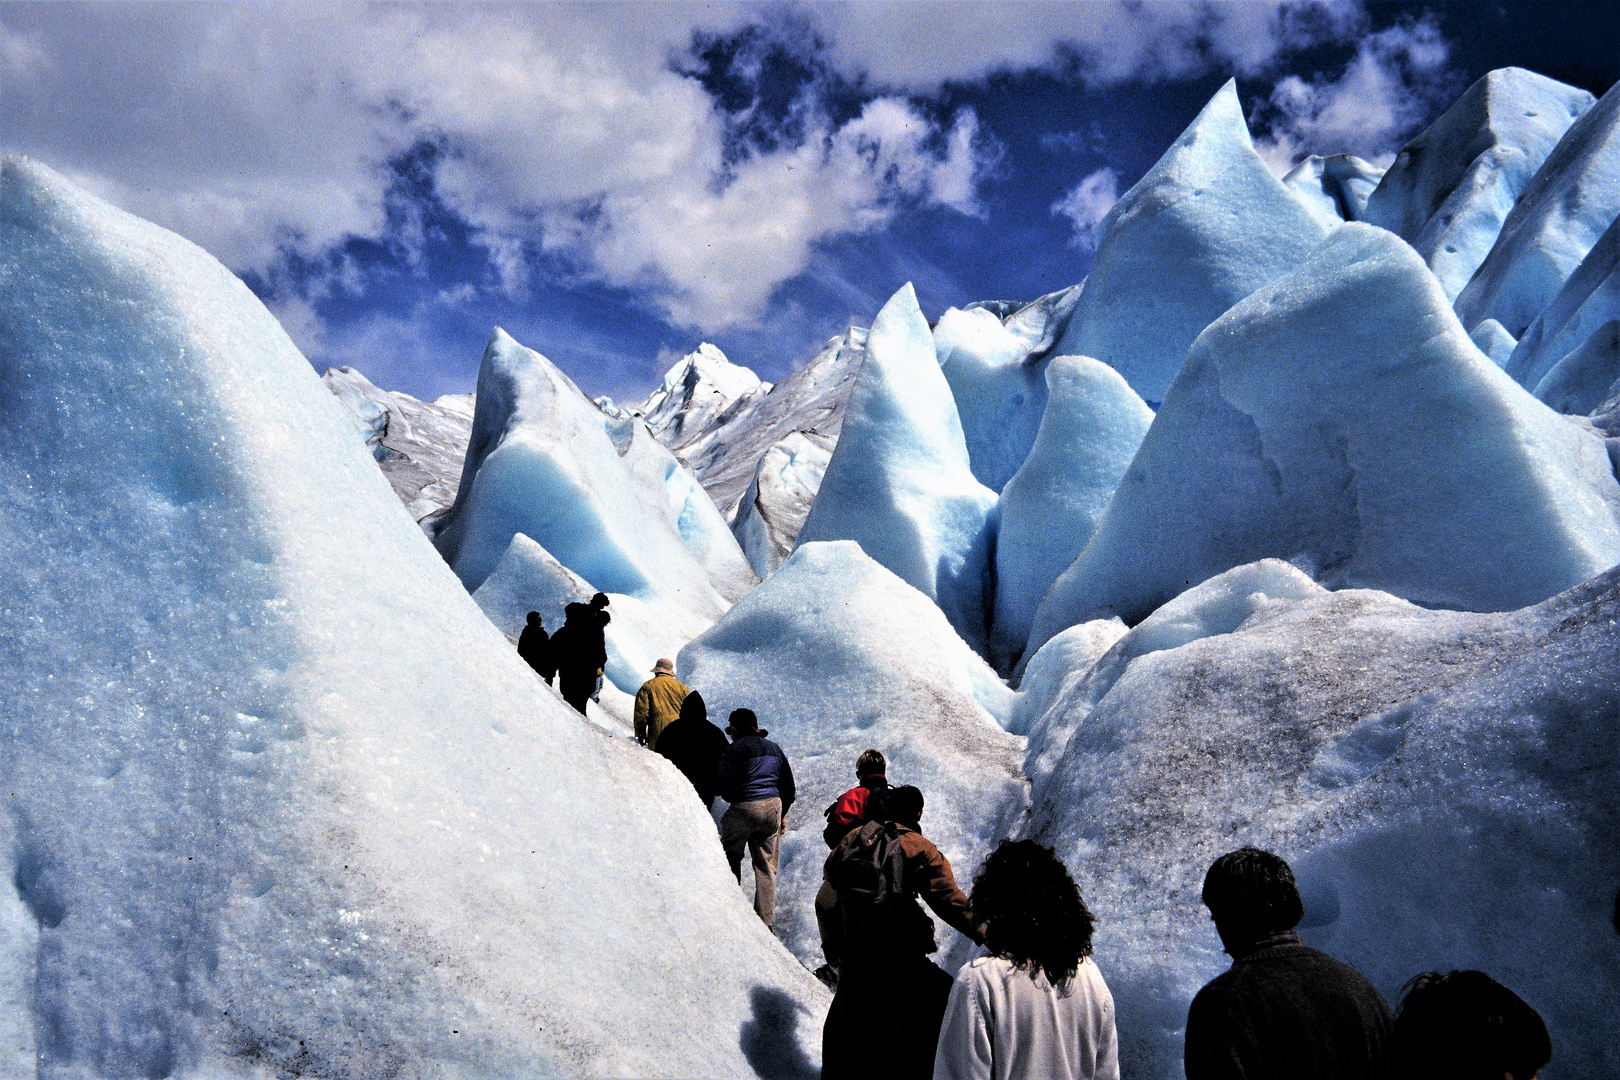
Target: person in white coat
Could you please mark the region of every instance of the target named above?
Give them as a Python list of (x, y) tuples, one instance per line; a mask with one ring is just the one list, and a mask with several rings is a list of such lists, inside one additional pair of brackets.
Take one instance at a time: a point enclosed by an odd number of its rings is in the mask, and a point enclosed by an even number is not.
[(1119, 1073), (1113, 999), (1102, 975), (1091, 957), (1094, 920), (1066, 868), (1050, 849), (1030, 841), (1004, 841), (985, 863), (974, 884), (969, 902), (974, 919), (984, 923), (988, 955), (971, 961), (961, 969), (952, 988), (935, 1055), (933, 1080), (1118, 1080)]

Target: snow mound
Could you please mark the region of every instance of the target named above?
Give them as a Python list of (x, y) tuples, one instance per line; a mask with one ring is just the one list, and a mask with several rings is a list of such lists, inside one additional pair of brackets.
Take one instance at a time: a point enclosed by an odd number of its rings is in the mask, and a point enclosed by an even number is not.
[(480, 370), (475, 417), (459, 495), (434, 542), (470, 592), (481, 585), (519, 532), (531, 537), (571, 570), (604, 592), (627, 594), (676, 606), (712, 620), (726, 605), (668, 518), (666, 501), (650, 506), (637, 493), (638, 485), (605, 428), (605, 418), (564, 374), (538, 353), (523, 347), (498, 328), (488, 344)]
[(1470, 333), (1470, 340), (1489, 358), (1500, 367), (1506, 369), (1517, 343), (1514, 338), (1494, 319), (1486, 319), (1475, 327)]
[[(811, 1069), (827, 994), (773, 941), (736, 895), (709, 822), (668, 762), (591, 728), (547, 695), (403, 510), (341, 408), (252, 292), (195, 245), (105, 205), (26, 158), (0, 164), (0, 292), (0, 496), (6, 540), (0, 560), (0, 676), (26, 710), (10, 713), (0, 754), (0, 968), (12, 1054), (43, 1074), (81, 1077), (290, 1075), (397, 1076), (749, 1075)], [(671, 1000), (692, 1010), (679, 1026), (667, 1023)]]
[[(1073, 733), (1137, 658), (1152, 653), (1177, 648), (1194, 640), (1235, 632), (1252, 616), (1280, 602), (1308, 599), (1326, 591), (1298, 569), (1281, 560), (1265, 559), (1226, 571), (1180, 594), (1132, 628), (1086, 670), (1071, 672), (1044, 712), (1034, 718), (1027, 731), (1030, 741), (1024, 770), (1034, 781), (1048, 774), (1061, 757)], [(1038, 687), (1045, 691), (1049, 678)]]
[(1620, 218), (1603, 234), (1519, 341), (1506, 367), (1507, 372), (1526, 387), (1535, 388), (1562, 359), (1582, 346), (1606, 323), (1620, 317)]
[(1510, 67), (1491, 71), (1474, 83), (1443, 115), (1401, 150), (1366, 205), (1365, 221), (1396, 233), (1413, 245), (1439, 279), (1448, 298), (1455, 299), (1487, 257), (1521, 193), (1573, 122), (1591, 107), (1595, 99), (1589, 93), (1523, 69)]
[(1305, 942), (1353, 964), (1393, 1002), (1405, 980), (1425, 969), (1481, 968), (1510, 986), (1540, 1012), (1550, 1029), (1560, 1078), (1614, 1074), (1613, 1010), (1620, 999), (1620, 941), (1611, 925), (1620, 861), (1620, 820), (1612, 794), (1620, 780), (1620, 574), (1611, 574), (1538, 607), (1502, 616), (1426, 611), (1379, 592), (1348, 591), (1267, 607), (1234, 632), (1138, 658), (1079, 726), (1055, 770), (1037, 786), (1030, 838), (1053, 845), (1069, 864), (1099, 920), (1096, 954), (1116, 998), (1124, 1075), (1171, 1078), (1181, 1076), (1181, 1033), (1191, 996), (1228, 964), (1198, 893), (1213, 858), (1248, 843), (1288, 858), (1301, 882)]
[(1535, 396), (1560, 413), (1584, 415), (1591, 413), (1619, 389), (1620, 377), (1620, 318), (1599, 326), (1585, 342), (1558, 362), (1535, 386)]
[[(947, 855), (960, 880), (970, 876), (1029, 804), (1019, 768), (1025, 741), (1002, 730), (996, 719), (1009, 715), (1014, 695), (956, 634), (930, 600), (847, 542), (802, 544), (781, 568), (681, 652), (677, 665), (681, 679), (704, 695), (711, 717), (724, 717), (734, 708), (750, 707), (790, 758), (799, 792), (782, 847), (775, 932), (802, 961), (818, 963), (820, 945), (812, 908), (827, 851), (822, 837), (823, 809), (855, 783), (854, 763), (861, 750), (874, 746), (888, 756), (890, 783), (918, 785), (927, 799), (922, 831)], [(941, 925), (941, 962), (953, 971), (968, 955), (966, 940)]]
[(1284, 186), (1327, 230), (1347, 221), (1363, 220), (1368, 198), (1380, 183), (1385, 171), (1355, 155), (1341, 154), (1325, 157), (1310, 154), (1281, 179)]
[(473, 395), (445, 395), (428, 404), (406, 394), (378, 389), (352, 367), (329, 368), (322, 380), (349, 412), (367, 445), (410, 515), (432, 536), (444, 514), (455, 501), (474, 413)]
[[(563, 627), (567, 603), (588, 601), (597, 589), (566, 568), (530, 538), (518, 533), (493, 572), (472, 596), (490, 620), (515, 644), (530, 610), (540, 611), (549, 634)], [(609, 593), (611, 621), (603, 634), (608, 658), (603, 674), (622, 692), (633, 696), (649, 677), (656, 659), (674, 657), (680, 648), (711, 624), (671, 607), (649, 604), (631, 595)]]
[(678, 451), (715, 426), (722, 417), (769, 391), (771, 385), (762, 382), (751, 369), (730, 362), (717, 346), (705, 342), (667, 370), (661, 384), (637, 410), (658, 439), (671, 449)]
[(1509, 332), (1520, 339), (1620, 212), (1620, 88), (1618, 84), (1573, 122), (1519, 196), (1487, 258), (1456, 298), (1456, 310), (1465, 325), (1472, 327), (1485, 318), (1494, 318)]
[(678, 449), (681, 457), (693, 470), (726, 520), (735, 522), (741, 500), (754, 477), (759, 463), (768, 449), (796, 432), (811, 432), (832, 440), (838, 439), (845, 404), (863, 359), (866, 330), (851, 326), (846, 333), (832, 337), (810, 361), (762, 395), (739, 401), (737, 409), (719, 415), (711, 428), (689, 433), (689, 440)]
[(1010, 720), (1006, 726), (1013, 733), (1027, 736), (1031, 728), (1046, 712), (1070, 683), (1084, 677), (1090, 670), (1128, 630), (1121, 619), (1112, 618), (1078, 624), (1068, 628), (1049, 639), (1026, 665)]
[(790, 555), (822, 481), (835, 440), (813, 432), (794, 432), (767, 450), (739, 507), (733, 530), (756, 575), (762, 578), (775, 571)]
[(1188, 348), (1204, 327), (1239, 300), (1300, 262), (1326, 233), (1324, 226), (1281, 184), (1254, 150), (1233, 80), (1226, 83), (1152, 169), (1119, 200), (1100, 224), (1097, 252), (1066, 332), (1054, 352), (1095, 357), (1120, 371), (1138, 394), (1152, 404), (1162, 400)]
[(1022, 653), (1039, 604), (1050, 587), (1085, 546), (1153, 420), (1153, 414), (1119, 374), (1101, 362), (1084, 357), (1059, 356), (1045, 370), (1050, 395), (1032, 451), (1015, 476), (1007, 484), (999, 500), (994, 607), (989, 650), (996, 665), (1011, 669)]
[(936, 360), (931, 334), (908, 282), (880, 311), (866, 340), (865, 359), (846, 406), (841, 434), (797, 542), (853, 539), (870, 556), (937, 603), (960, 635), (975, 647), (983, 646), (991, 537), (990, 515), (997, 497), (974, 478), (954, 398)]
[(1376, 587), (1431, 606), (1500, 611), (1539, 601), (1605, 570), (1620, 558), (1619, 492), (1602, 444), (1534, 399), (1473, 346), (1426, 267), (1412, 249), (1384, 230), (1348, 222), (1297, 270), (1232, 309), (1200, 337), (1087, 548), (1055, 584), (1037, 614), (1030, 650), (1066, 626), (1115, 613), (1133, 624), (1188, 587), (1234, 566), (1271, 556), (1295, 561), (1328, 587)]

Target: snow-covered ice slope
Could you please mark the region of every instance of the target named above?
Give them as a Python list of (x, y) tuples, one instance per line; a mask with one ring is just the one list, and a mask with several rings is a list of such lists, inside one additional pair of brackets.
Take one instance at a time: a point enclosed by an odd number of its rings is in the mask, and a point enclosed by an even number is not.
[(824, 476), (835, 440), (815, 432), (794, 432), (768, 449), (760, 460), (756, 474), (739, 505), (733, 530), (755, 573), (762, 578), (775, 571), (791, 553)]
[(322, 380), (348, 410), (387, 479), (412, 516), (431, 536), (456, 498), (471, 429), (474, 409), (472, 394), (446, 395), (427, 403), (405, 394), (378, 389), (352, 367), (329, 368)]
[(936, 360), (931, 334), (909, 282), (880, 311), (866, 340), (865, 359), (847, 403), (841, 434), (797, 542), (852, 539), (870, 556), (937, 603), (960, 635), (978, 649), (985, 639), (994, 494), (973, 476), (954, 398)]
[(1620, 388), (1620, 323), (1620, 319), (1612, 319), (1595, 329), (1588, 339), (1558, 362), (1535, 386), (1535, 396), (1559, 412), (1582, 415), (1591, 413)]
[(1614, 1017), (1620, 1006), (1620, 942), (1611, 923), (1620, 870), (1620, 698), (1620, 574), (1611, 573), (1534, 609), (1495, 615), (1426, 611), (1381, 593), (1355, 590), (1265, 607), (1237, 631), (1138, 658), (1078, 728), (1057, 768), (1036, 790), (1031, 837), (1054, 846), (1068, 862), (1099, 920), (1095, 955), (1115, 996), (1124, 1076), (1180, 1080), (1182, 1029), (1191, 995), (1228, 964), (1199, 896), (1203, 874), (1214, 857), (1247, 843), (1289, 859), (1301, 882), (1305, 941), (1359, 967), (1393, 1003), (1405, 981), (1422, 970), (1482, 969), (1512, 987), (1543, 1015), (1556, 1051), (1545, 1080), (1584, 1080), (1620, 1074)]
[(729, 410), (716, 419), (716, 427), (690, 433), (677, 452), (691, 467), (727, 521), (735, 521), (738, 506), (766, 451), (795, 432), (811, 432), (836, 441), (839, 433), (845, 403), (862, 362), (866, 330), (852, 326), (843, 334), (832, 337), (806, 365), (770, 388), (769, 392), (743, 401), (735, 412)]
[(1271, 173), (1253, 148), (1234, 82), (1227, 82), (1152, 169), (1117, 202), (1100, 225), (1097, 252), (1067, 330), (1054, 352), (1095, 357), (1120, 371), (1139, 395), (1151, 403), (1162, 400), (1189, 347), (1205, 326), (1239, 300), (1301, 261), (1327, 230)]
[(1048, 397), (1044, 370), (1053, 344), (1063, 331), (1078, 299), (1079, 287), (1071, 287), (1015, 309), (1004, 318), (984, 305), (945, 311), (932, 327), (936, 354), (956, 402), (974, 476), (998, 493), (1030, 453)]
[(1620, 317), (1620, 217), (1602, 235), (1518, 342), (1506, 366), (1507, 373), (1527, 387), (1535, 388), (1562, 359), (1582, 346), (1605, 323)]
[(1283, 186), (1328, 230), (1346, 221), (1363, 220), (1366, 203), (1384, 175), (1383, 170), (1355, 155), (1339, 154), (1330, 156), (1309, 155), (1282, 178)]
[(1618, 83), (1570, 126), (1526, 186), (1503, 224), (1494, 246), (1465, 288), (1456, 297), (1456, 312), (1470, 329), (1485, 318), (1494, 318), (1519, 339), (1620, 212), (1620, 87)]
[(1004, 489), (998, 502), (994, 602), (989, 647), (991, 659), (1004, 670), (1018, 663), (1038, 607), (1046, 592), (1085, 546), (1154, 418), (1152, 412), (1118, 373), (1106, 365), (1086, 357), (1059, 356), (1046, 367), (1049, 398), (1032, 451)]
[[(1030, 718), (1026, 732), (1030, 739), (1025, 772), (1032, 780), (1046, 776), (1060, 759), (1074, 731), (1123, 674), (1131, 662), (1149, 653), (1176, 648), (1193, 640), (1233, 632), (1251, 616), (1277, 602), (1306, 599), (1326, 591), (1298, 569), (1282, 560), (1266, 559), (1233, 568), (1183, 592), (1125, 633), (1093, 665), (1066, 673), (1055, 692), (1048, 674), (1044, 680), (1029, 677), (1037, 672), (1036, 661), (1064, 636), (1059, 635), (1047, 643), (1029, 665), (1020, 697), (1048, 703), (1041, 713)], [(1108, 627), (1107, 623), (1090, 622), (1071, 629)], [(1016, 711), (1026, 717), (1033, 710), (1023, 706)]]
[(47, 1077), (214, 1076), (741, 1076), (811, 1070), (826, 994), (760, 925), (737, 895), (707, 819), (669, 763), (589, 727), (551, 698), (479, 610), (401, 506), (330, 393), (252, 293), (196, 246), (94, 199), (38, 165), (11, 157), (0, 171), (0, 487), (0, 673), (10, 694), (0, 735), (0, 941), (0, 987), (27, 1010), (0, 1023), (34, 1041), (21, 1056)]
[(1010, 721), (1006, 725), (1009, 731), (1026, 736), (1069, 684), (1085, 676), (1090, 670), (1128, 630), (1118, 617), (1077, 624), (1052, 637), (1036, 652), (1024, 669)]
[(1436, 275), (1449, 298), (1456, 298), (1487, 256), (1521, 193), (1572, 123), (1594, 104), (1592, 94), (1523, 69), (1510, 67), (1491, 71), (1473, 84), (1444, 114), (1402, 149), (1367, 202), (1363, 220), (1396, 233), (1415, 247)]
[[(775, 932), (802, 960), (818, 962), (820, 944), (812, 906), (826, 855), (822, 810), (855, 783), (854, 763), (861, 750), (874, 746), (888, 756), (890, 783), (918, 785), (928, 801), (921, 827), (949, 858), (963, 886), (1029, 804), (1020, 771), (1025, 741), (1002, 730), (996, 719), (1007, 716), (1014, 697), (984, 662), (958, 637), (930, 600), (847, 542), (803, 544), (779, 570), (679, 654), (679, 677), (703, 694), (712, 718), (724, 718), (733, 708), (750, 707), (790, 758), (800, 797), (790, 814), (781, 859)], [(966, 958), (965, 939), (941, 926), (942, 962), (952, 970)]]
[(1036, 618), (1029, 650), (1068, 625), (1115, 613), (1132, 624), (1188, 587), (1236, 565), (1269, 556), (1297, 562), (1328, 587), (1376, 587), (1427, 605), (1501, 611), (1539, 601), (1605, 570), (1620, 559), (1620, 492), (1600, 442), (1539, 403), (1473, 346), (1420, 257), (1389, 231), (1347, 222), (1295, 271), (1236, 306), (1201, 335), (1088, 546), (1051, 589)]
[(1486, 319), (1470, 330), (1470, 340), (1488, 357), (1500, 367), (1506, 368), (1517, 342), (1495, 319)]
[(602, 591), (624, 593), (677, 606), (712, 620), (726, 605), (667, 517), (668, 502), (651, 506), (639, 495), (638, 486), (604, 426), (611, 422), (552, 363), (497, 329), (488, 344), (480, 370), (474, 424), (458, 498), (434, 540), (440, 551), (470, 591), (481, 585), (519, 532), (531, 537), (563, 564)]
[(666, 371), (662, 383), (638, 409), (649, 427), (667, 447), (678, 452), (746, 405), (769, 391), (771, 385), (762, 382), (750, 368), (731, 363), (717, 346), (705, 342)]
[(712, 584), (730, 602), (758, 584), (759, 576), (754, 573), (734, 534), (693, 472), (656, 438), (644, 421), (634, 416), (605, 420), (603, 426), (630, 475), (642, 506), (662, 518), (702, 567)]

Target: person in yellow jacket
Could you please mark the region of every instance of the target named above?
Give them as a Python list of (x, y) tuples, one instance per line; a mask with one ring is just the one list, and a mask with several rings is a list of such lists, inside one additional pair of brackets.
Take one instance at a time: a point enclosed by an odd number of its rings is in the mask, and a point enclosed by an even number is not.
[(636, 696), (634, 710), (634, 731), (637, 741), (648, 748), (655, 750), (658, 737), (666, 726), (678, 718), (683, 703), (689, 692), (688, 688), (674, 676), (674, 663), (668, 659), (658, 659), (653, 669), (653, 678), (642, 685)]

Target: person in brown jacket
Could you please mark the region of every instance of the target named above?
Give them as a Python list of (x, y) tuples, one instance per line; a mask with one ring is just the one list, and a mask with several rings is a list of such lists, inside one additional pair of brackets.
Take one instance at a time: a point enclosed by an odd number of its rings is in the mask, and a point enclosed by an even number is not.
[(637, 741), (648, 748), (656, 750), (658, 737), (667, 726), (679, 717), (682, 704), (689, 692), (688, 688), (675, 677), (673, 661), (660, 658), (653, 668), (653, 677), (641, 686), (635, 698), (634, 713), (634, 733)]
[(920, 897), (943, 921), (977, 943), (984, 940), (946, 858), (919, 830), (924, 801), (921, 791), (910, 785), (889, 789), (885, 810), (886, 822), (869, 821), (845, 837), (827, 859), (826, 877), (837, 891), (844, 921), (843, 956), (836, 993), (823, 1029), (823, 1080), (873, 1076), (931, 1078), (938, 1035), (953, 980), (927, 957), (938, 948), (931, 921), (916, 902)]

